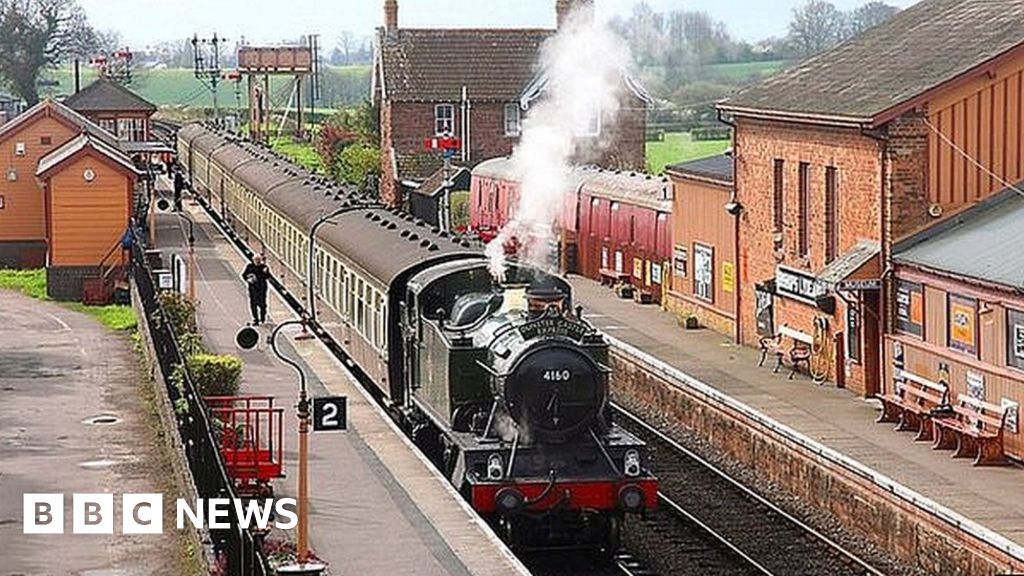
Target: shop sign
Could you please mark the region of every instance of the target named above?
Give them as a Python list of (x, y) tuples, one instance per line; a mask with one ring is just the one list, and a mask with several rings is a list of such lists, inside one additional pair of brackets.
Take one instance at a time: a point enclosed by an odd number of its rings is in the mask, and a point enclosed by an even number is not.
[(817, 298), (827, 294), (827, 287), (814, 276), (806, 272), (782, 266), (778, 266), (775, 279), (777, 294), (815, 305), (817, 304)]
[(854, 279), (840, 281), (837, 285), (837, 290), (855, 292), (862, 291), (881, 290), (881, 279)]
[(735, 268), (733, 262), (724, 261), (722, 264), (722, 288), (725, 293), (733, 293), (735, 289)]

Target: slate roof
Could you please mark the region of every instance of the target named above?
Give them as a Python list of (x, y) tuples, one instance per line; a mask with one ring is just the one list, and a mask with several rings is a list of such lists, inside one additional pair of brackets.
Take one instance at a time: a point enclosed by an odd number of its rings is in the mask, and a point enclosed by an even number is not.
[(684, 176), (688, 175), (732, 185), (734, 181), (734, 171), (735, 157), (729, 153), (718, 155), (670, 165), (665, 168), (667, 172)]
[(746, 88), (719, 106), (725, 111), (769, 113), (773, 116), (838, 117), (859, 123), (876, 122), (876, 117), (980, 66), (1024, 42), (1024, 0), (922, 0), (884, 23), (830, 50), (809, 59), (759, 84)]
[(1012, 189), (1007, 189), (961, 213), (897, 244), (894, 250), (894, 258), (896, 262), (952, 274), (970, 279), (1019, 289), (1024, 287), (1024, 250), (1019, 249), (1024, 243), (1024, 196)]
[[(424, 196), (432, 197), (438, 194), (445, 186), (445, 171), (442, 167), (424, 181), (414, 192)], [(459, 166), (454, 166), (449, 171), (448, 178), (452, 183), (452, 190), (456, 191), (464, 189), (468, 190), (470, 179), (470, 172), (468, 168)]]
[(101, 77), (75, 94), (70, 96), (63, 101), (65, 105), (80, 112), (143, 112), (152, 113), (158, 110), (156, 106), (120, 84), (108, 78)]
[(400, 28), (392, 31), (378, 30), (378, 41), (384, 93), (392, 100), (411, 102), (449, 102), (461, 100), (461, 88), (466, 85), (469, 97), (475, 101), (490, 101), (511, 102), (518, 101), (522, 92), (535, 76), (540, 47), (555, 31), (550, 29), (410, 29)]

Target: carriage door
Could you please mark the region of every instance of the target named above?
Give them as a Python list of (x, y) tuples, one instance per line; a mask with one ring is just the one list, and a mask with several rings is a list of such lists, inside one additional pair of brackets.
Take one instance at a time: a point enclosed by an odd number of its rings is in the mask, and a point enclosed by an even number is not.
[(410, 291), (407, 295), (406, 301), (400, 304), (403, 329), (402, 331), (404, 363), (404, 376), (405, 386), (408, 394), (419, 387), (420, 382), (419, 367), (419, 342), (420, 322), (416, 307), (416, 295)]

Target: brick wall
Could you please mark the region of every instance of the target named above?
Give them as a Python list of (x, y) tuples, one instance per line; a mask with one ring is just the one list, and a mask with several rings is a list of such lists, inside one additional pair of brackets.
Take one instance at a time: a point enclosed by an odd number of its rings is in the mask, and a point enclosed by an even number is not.
[(945, 576), (991, 576), (1024, 568), (999, 549), (960, 530), (955, 526), (919, 508), (866, 478), (823, 458), (815, 451), (790, 441), (741, 412), (694, 392), (666, 376), (653, 374), (651, 369), (624, 351), (613, 348), (610, 357), (613, 398), (637, 414), (653, 422), (671, 422), (706, 440), (715, 450), (755, 471), (763, 480), (838, 520), (848, 531), (872, 542), (895, 557), (930, 574)]
[[(740, 220), (741, 337), (744, 343), (753, 345), (757, 343), (754, 284), (773, 278), (778, 264), (814, 273), (820, 272), (825, 266), (825, 168), (834, 166), (838, 171), (838, 255), (845, 253), (861, 239), (881, 240), (882, 169), (881, 142), (854, 130), (768, 122), (742, 118), (738, 121), (735, 136), (737, 198), (745, 208)], [(823, 313), (811, 305), (777, 296), (775, 300), (775, 327), (785, 324), (809, 334), (813, 332), (813, 319)], [(799, 166), (802, 161), (810, 165), (808, 257), (800, 256), (798, 243), (799, 215)], [(784, 159), (784, 224), (780, 243), (776, 243), (774, 224), (774, 159)], [(844, 306), (839, 301), (836, 314), (828, 319), (833, 334), (844, 330)], [(864, 392), (863, 374), (854, 366), (846, 384), (859, 392)]]
[(893, 242), (914, 231), (935, 221), (928, 215), (929, 197), (927, 186), (930, 131), (925, 123), (927, 112), (905, 114), (887, 125), (889, 141), (887, 151), (888, 175), (887, 190), (888, 214), (887, 223), (891, 227), (886, 232), (886, 239)]
[(392, 145), (392, 115), (393, 109), (390, 101), (383, 101), (380, 106), (380, 125), (381, 141), (380, 154), (381, 162), (380, 195), (382, 200), (389, 205), (396, 205), (398, 202), (396, 181), (397, 177), (394, 170), (395, 162)]
[(51, 266), (46, 268), (47, 282), (47, 295), (54, 300), (65, 301), (80, 301), (83, 296), (84, 279), (97, 276), (97, 266), (65, 266), (57, 267)]
[(47, 244), (44, 240), (38, 241), (0, 241), (0, 268), (12, 268), (21, 269), (40, 268), (46, 265)]

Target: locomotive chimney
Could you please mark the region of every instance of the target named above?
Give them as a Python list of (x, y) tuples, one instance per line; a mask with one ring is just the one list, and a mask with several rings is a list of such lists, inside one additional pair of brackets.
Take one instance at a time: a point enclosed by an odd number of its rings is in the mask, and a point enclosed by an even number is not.
[(384, 5), (385, 31), (392, 32), (398, 29), (398, 0), (385, 0)]

